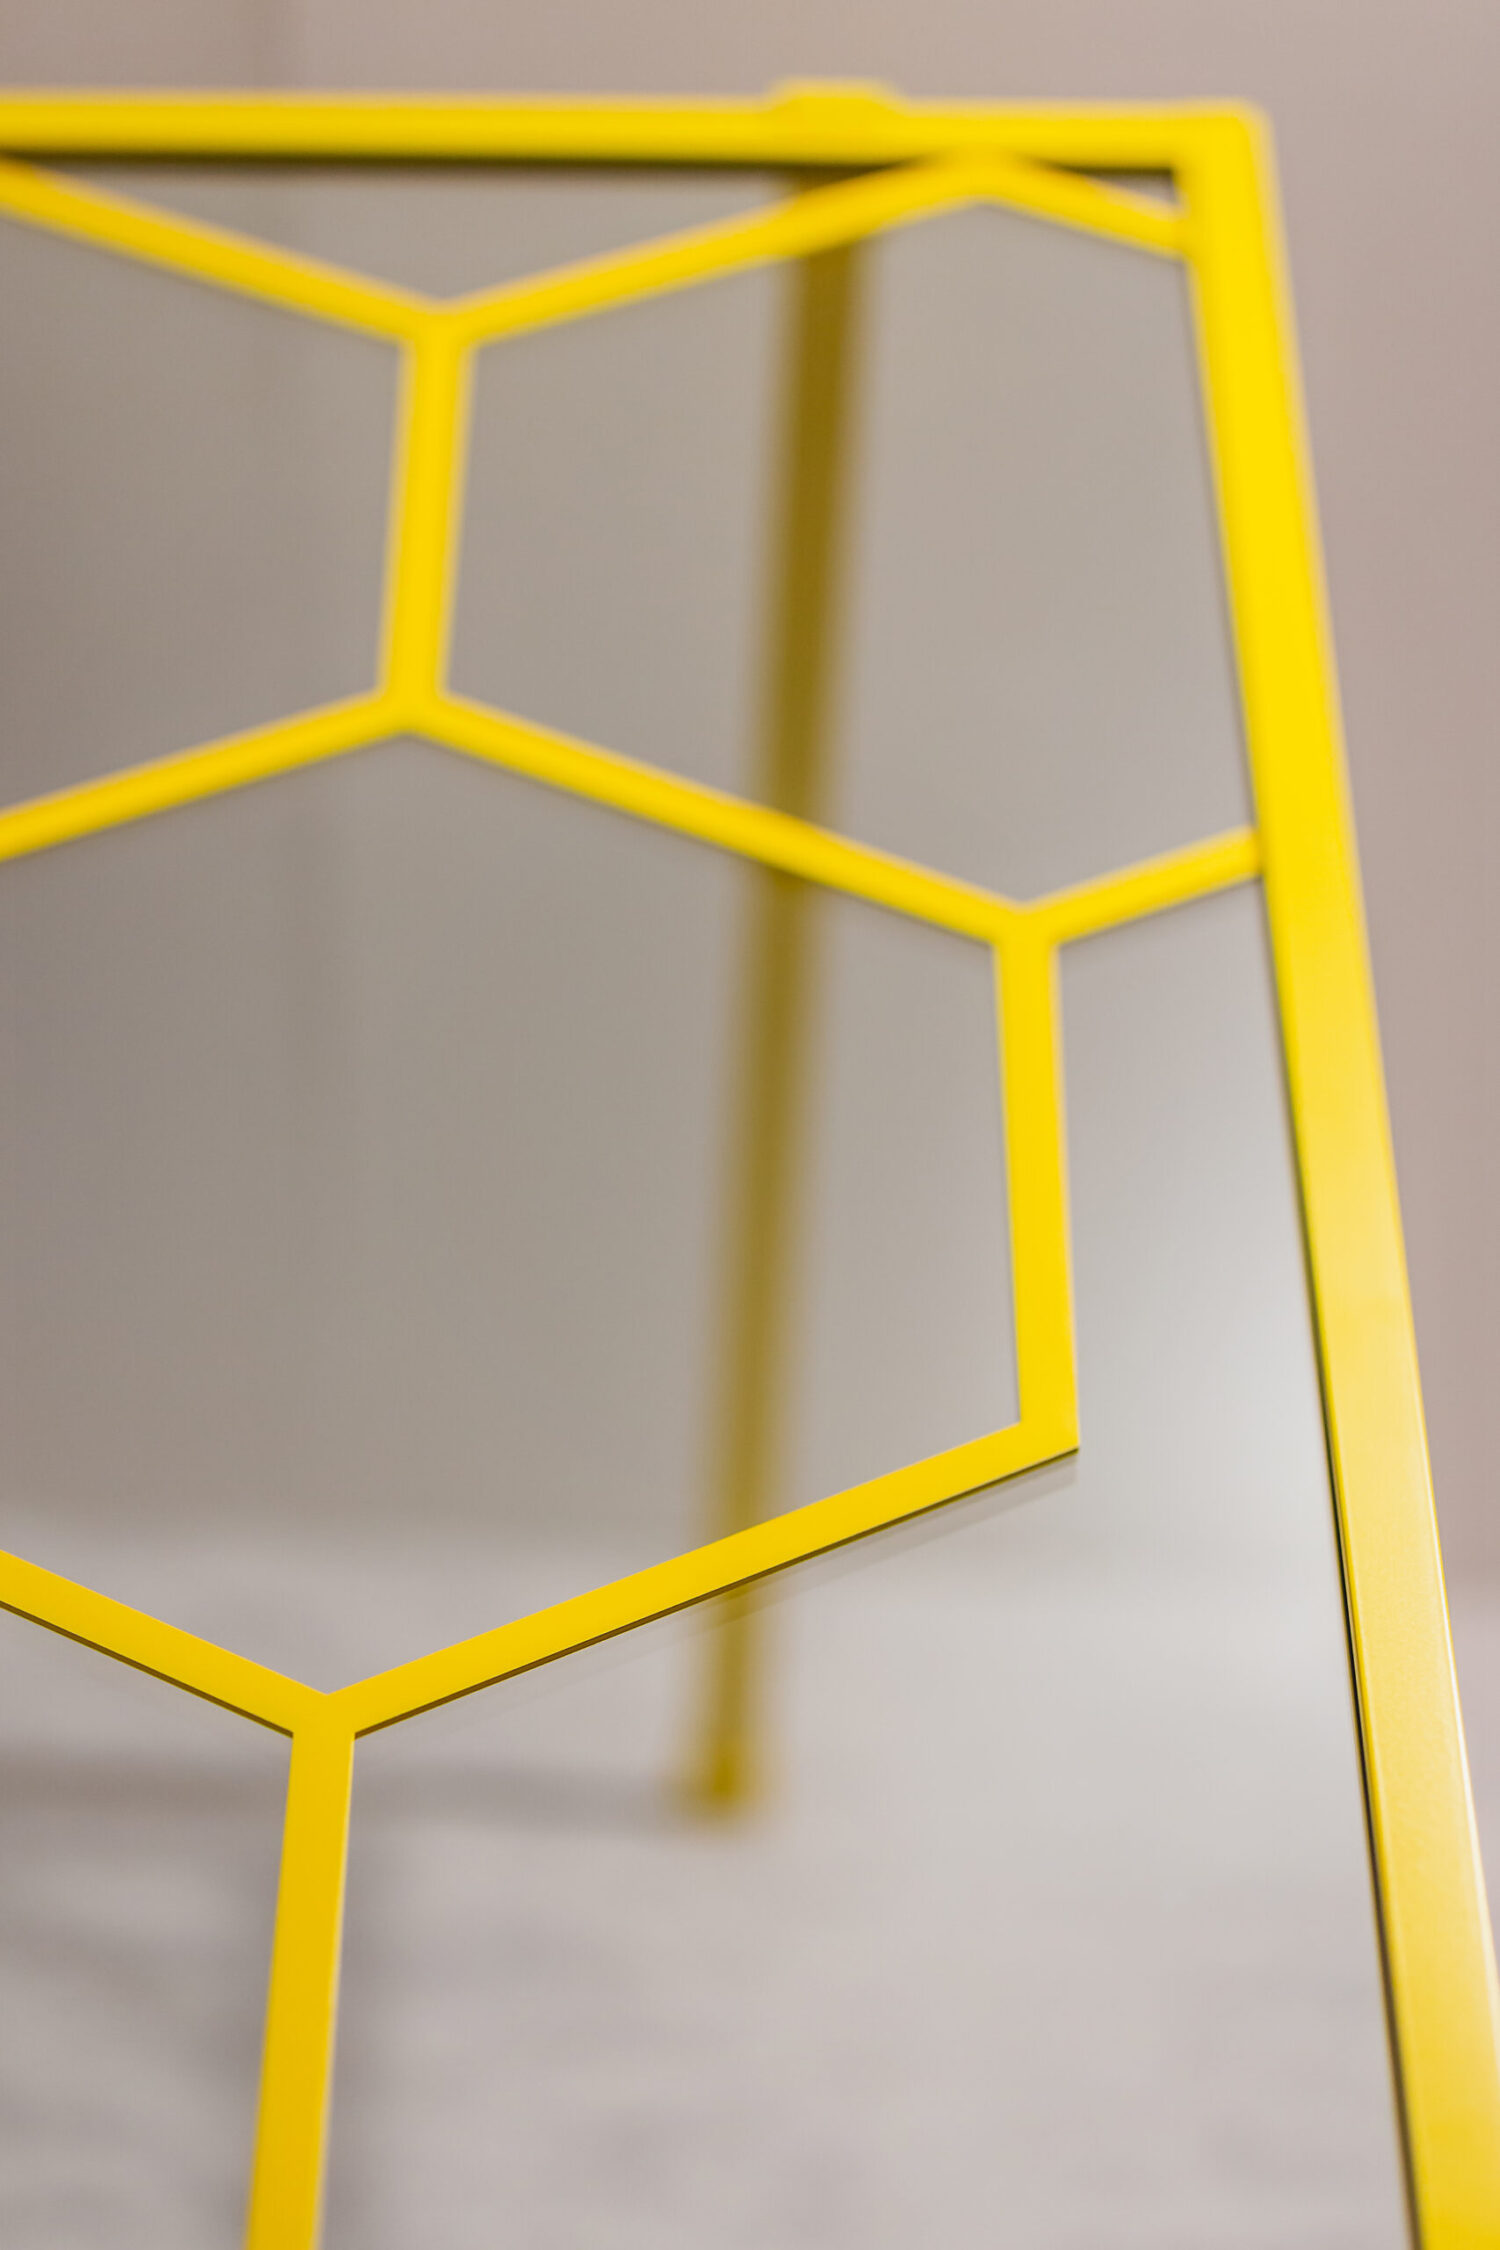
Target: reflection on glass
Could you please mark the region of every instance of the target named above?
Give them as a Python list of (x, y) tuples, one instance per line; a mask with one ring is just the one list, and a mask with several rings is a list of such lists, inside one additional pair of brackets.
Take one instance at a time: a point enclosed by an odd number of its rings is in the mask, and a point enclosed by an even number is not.
[[(495, 2239), (822, 2250), (993, 2233), (1046, 2250), (1104, 2243), (1395, 2245), (1402, 2227), (1336, 1566), (1258, 902), (1247, 890), (1075, 946), (1063, 968), (1083, 1439), (1079, 1458), (795, 1576), (743, 1640), (756, 1787), (702, 1785), (731, 1634), (722, 1609), (665, 1625), (362, 1746), (331, 2223), (340, 2250)], [(29, 1555), (322, 1685), (366, 1673), (675, 1552), (726, 1528), (715, 1393), (738, 1366), (767, 1457), (738, 1519), (805, 1500), (1009, 1422), (1017, 1411), (992, 968), (985, 951), (411, 741), (7, 866), (0, 884), (0, 1035), (10, 1059), (0, 1162), (0, 1536)], [(714, 285), (482, 351), (452, 659), (456, 688), (1023, 897), (1236, 824), (1247, 811), (1180, 276), (1164, 264), (990, 209), (916, 227), (860, 253)], [(38, 316), (57, 299), (65, 380), (52, 386), (34, 318), (0, 376), (45, 434), (15, 473), (36, 569), (16, 582), (12, 798), (369, 683), (379, 599), (391, 353), (9, 229), (0, 250)], [(665, 184), (516, 183), (159, 175), (164, 198), (419, 286), (455, 290), (671, 224)], [(151, 2059), (220, 2211), (246, 2043)], [(18, 1884), (17, 1925), (91, 1927), (105, 1893), (44, 1817)], [(129, 1737), (129, 1803), (224, 1811), (205, 1870), (241, 1820), (162, 1735), (159, 1766)], [(869, 351), (868, 394), (820, 392), (816, 266)], [(71, 1689), (22, 1701), (12, 1778), (67, 1745)], [(773, 1233), (787, 1250), (747, 1347), (732, 1307)], [(178, 2164), (164, 2098), (138, 2124), (150, 2195)], [(832, 486), (835, 424), (865, 481), (847, 517)], [(239, 1936), (206, 1968), (216, 1990), (247, 1991)], [(143, 1871), (121, 1927), (150, 1934), (158, 1875)], [(101, 1851), (129, 1876), (137, 1846), (108, 1812)], [(756, 1168), (778, 1117), (786, 1161), (771, 1189)], [(197, 1873), (174, 1896), (218, 1930)], [(116, 1723), (83, 1697), (78, 1743)]]
[(725, 789), (749, 790), (754, 772), (749, 712), (754, 702), (767, 446), (770, 441), (781, 276), (763, 271), (623, 307), (586, 321), (507, 340), (482, 352), (476, 365), (470, 471), (451, 670), (456, 689), (570, 734)]
[(765, 1615), (770, 1780), (757, 1807), (729, 1822), (687, 1814), (672, 1786), (703, 1663), (699, 1628), (686, 1619), (370, 1739), (359, 1753), (330, 2244), (393, 2250), (437, 2211), (454, 2250), (491, 2239), (497, 2213), (530, 2239), (756, 2246), (970, 2241), (997, 2222), (1016, 2244), (1320, 2242), (1397, 2246), (1403, 2221), (1328, 1492), (1257, 900), (1245, 892), (1089, 944), (1067, 966), (1067, 1034), (1084, 1432), (1078, 1460), (797, 1575)]
[(892, 234), (874, 254), (858, 581), (850, 665), (847, 773), (839, 824), (872, 842), (1024, 899), (1232, 827), (1249, 817), (1235, 687), (1198, 396), (1186, 275), (1175, 263), (1058, 229), (1014, 212), (980, 208)]
[(241, 2237), (287, 1756), (280, 1738), (31, 1625), (0, 1617), (0, 1796), (5, 1810), (0, 1865), (0, 2232), (7, 2242), (67, 2250), (149, 2242), (158, 2250), (231, 2250)]
[(371, 688), (376, 676), (396, 362), (390, 347), (6, 220), (0, 220), (0, 288), (7, 310), (0, 364), (0, 483), (7, 531), (0, 549), (0, 803), (10, 804)]
[[(334, 1686), (698, 1543), (715, 1530), (703, 1486), (739, 954), (750, 870), (728, 857), (423, 745), (398, 744), (17, 863), (0, 884), (0, 1031), (12, 1062), (0, 1194), (0, 1543), (303, 1678)], [(992, 991), (982, 950), (846, 901), (817, 900), (824, 1086), (797, 1266), (809, 1308), (802, 1426), (783, 1492), (801, 1500), (1009, 1420), (1012, 1389)]]

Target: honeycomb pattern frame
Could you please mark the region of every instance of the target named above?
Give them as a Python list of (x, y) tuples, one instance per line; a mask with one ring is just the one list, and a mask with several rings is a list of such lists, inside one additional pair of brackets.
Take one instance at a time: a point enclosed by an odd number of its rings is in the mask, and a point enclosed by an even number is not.
[[(1270, 928), (1330, 1458), (1412, 2229), (1423, 2250), (1471, 2250), (1500, 2241), (1500, 2015), (1452, 1663), (1267, 130), (1244, 109), (909, 105), (865, 87), (792, 86), (758, 102), (21, 93), (0, 97), (0, 215), (393, 344), (402, 356), (379, 679), (373, 691), (0, 811), (0, 859), (13, 858), (407, 733), (990, 946), (996, 966), (1019, 1400), (1015, 1425), (328, 1694), (14, 1557), (0, 1557), (0, 1606), (290, 1736), (291, 1758), (247, 2250), (315, 2250), (319, 2233), (355, 1739), (1064, 1455), (1078, 1445), (1058, 1040), (1056, 954), (1068, 941), (1259, 876)], [(1189, 274), (1257, 824), (1024, 905), (454, 694), (445, 680), (473, 354), (503, 338), (751, 267), (802, 259), (984, 201), (1183, 262)], [(436, 301), (58, 176), (44, 161), (94, 157), (737, 167), (792, 174), (792, 191), (770, 207), (488, 290)], [(1176, 205), (1083, 175), (1170, 172)]]

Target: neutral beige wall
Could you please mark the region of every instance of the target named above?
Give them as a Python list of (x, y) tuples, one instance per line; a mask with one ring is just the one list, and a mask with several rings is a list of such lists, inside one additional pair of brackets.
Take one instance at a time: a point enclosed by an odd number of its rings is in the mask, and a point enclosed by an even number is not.
[(626, 6), (567, 0), (529, 7), (450, 0), (368, 7), (335, 0), (159, 0), (123, 11), (96, 0), (12, 0), (0, 32), (0, 73), (12, 83), (319, 84), (748, 91), (794, 75), (876, 76), (915, 94), (1002, 97), (1250, 96), (1269, 109), (1279, 140), (1433, 1446), (1449, 1557), (1463, 1574), (1500, 1566), (1500, 1516), (1492, 1497), (1487, 1381), (1496, 1333), (1490, 994), (1497, 941), (1486, 893), (1493, 820), (1490, 742), (1500, 690), (1492, 617), (1500, 474), (1489, 403), (1500, 312), (1492, 241), (1500, 167), (1490, 109), (1500, 55), (1500, 17), (1487, 0), (1296, 0), (1049, 0), (1048, 6), (966, 0), (762, 0), (755, 8), (681, 0)]

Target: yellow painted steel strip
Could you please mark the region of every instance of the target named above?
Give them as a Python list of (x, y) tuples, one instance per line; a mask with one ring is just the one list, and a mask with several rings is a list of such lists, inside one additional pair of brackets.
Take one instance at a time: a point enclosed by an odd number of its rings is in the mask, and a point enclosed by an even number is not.
[(1005, 205), (1080, 230), (1167, 255), (1180, 256), (1185, 239), (1182, 217), (1160, 201), (1101, 185), (1069, 171), (1025, 161), (998, 159), (973, 164), (976, 197), (985, 201)]
[(1017, 1383), (1023, 1425), (1051, 1429), (1059, 1452), (1077, 1445), (1077, 1407), (1055, 955), (1043, 930), (1022, 923), (996, 951)]
[(388, 690), (415, 715), (426, 709), (439, 686), (444, 669), (455, 579), (470, 392), (470, 355), (457, 334), (448, 324), (432, 323), (406, 352), (388, 571), (385, 672)]
[(1259, 846), (1253, 829), (1239, 829), (1040, 898), (1024, 910), (1054, 943), (1067, 942), (1248, 880), (1259, 870)]
[(955, 164), (942, 163), (881, 172), (777, 201), (764, 210), (705, 225), (455, 301), (444, 313), (469, 341), (491, 340), (589, 315), (626, 301), (681, 288), (758, 265), (826, 252), (892, 226), (970, 201), (976, 191), (971, 171)]
[(1017, 910), (998, 896), (935, 874), (779, 812), (764, 808), (456, 697), (444, 695), (410, 714), (419, 731), (464, 753), (771, 866), (968, 937), (993, 942), (1014, 920)]
[(1290, 339), (1265, 146), (1249, 121), (1222, 126), (1190, 173), (1199, 320), (1253, 773), (1321, 1358), (1388, 1977), (1414, 2200), (1423, 2250), (1492, 2250), (1500, 2237), (1500, 2014), (1449, 1642), (1392, 1159)]
[(284, 250), (276, 250), (229, 230), (164, 212), (119, 193), (102, 190), (0, 158), (0, 212), (45, 230), (296, 312), (389, 339), (413, 335), (424, 317), (424, 300)]
[[(402, 683), (397, 690), (333, 705), (0, 810), (0, 862), (339, 756), (410, 729), (454, 750), (964, 936), (993, 944), (1017, 918), (1038, 917), (1059, 941), (1245, 879), (1256, 863), (1248, 830), (1023, 906), (795, 819), (456, 697), (425, 695)], [(414, 680), (440, 656), (448, 612), (429, 579), (417, 590), (423, 613), (407, 626), (410, 674)], [(432, 508), (424, 531), (435, 543), (455, 538), (454, 525)]]
[(695, 284), (772, 261), (805, 257), (976, 201), (1003, 202), (1061, 223), (1158, 251), (1177, 252), (1182, 224), (1172, 211), (1056, 170), (1015, 160), (974, 158), (903, 167), (808, 191), (758, 212), (704, 226), (457, 300), (443, 314), (467, 341), (492, 340), (594, 314), (625, 302)]
[(0, 811), (0, 861), (15, 858), (340, 755), (386, 736), (399, 727), (399, 717), (382, 698), (369, 697), (327, 707)]
[(338, 1992), (353, 1751), (353, 1737), (328, 1698), (320, 1698), (318, 1708), (298, 1726), (293, 1741), (262, 2068), (260, 2109), (245, 2250), (315, 2250), (319, 2235)]
[(775, 88), (767, 97), (717, 101), (628, 99), (571, 100), (365, 93), (203, 94), (162, 90), (84, 94), (14, 89), (0, 99), (0, 146), (55, 155), (298, 158), (329, 161), (482, 161), (723, 165), (778, 169), (821, 164), (842, 167), (908, 162), (974, 148), (999, 148), (1062, 164), (1114, 169), (1170, 167), (1219, 109), (1193, 104), (1090, 105), (913, 103), (876, 86), (810, 82)]
[(321, 1699), (318, 1691), (15, 1556), (0, 1553), (0, 1607), (278, 1731), (289, 1733)]
[(1072, 1449), (1075, 1440), (1068, 1424), (1017, 1425), (773, 1519), (511, 1624), (338, 1691), (330, 1700), (361, 1735), (744, 1584), (1020, 1473)]

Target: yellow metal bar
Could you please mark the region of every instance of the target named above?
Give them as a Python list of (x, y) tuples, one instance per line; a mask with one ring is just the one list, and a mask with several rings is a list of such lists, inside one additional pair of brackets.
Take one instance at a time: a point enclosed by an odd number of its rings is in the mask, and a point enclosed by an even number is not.
[[(755, 870), (747, 927), (723, 1282), (721, 1355), (710, 1452), (711, 1521), (726, 1534), (775, 1513), (781, 1481), (791, 1374), (795, 1250), (810, 1086), (816, 895), (799, 879), (765, 867)], [(860, 253), (847, 245), (800, 261), (792, 270), (779, 497), (771, 533), (767, 672), (755, 796), (797, 819), (819, 822), (829, 811), (833, 687), (836, 674), (858, 349)], [(688, 1784), (693, 1800), (722, 1811), (753, 1797), (762, 1781), (759, 1730), (753, 1706), (760, 1629), (754, 1588), (725, 1596), (707, 1654), (708, 1678)]]
[(821, 165), (843, 168), (898, 163), (973, 149), (1001, 149), (1071, 166), (1156, 170), (1174, 165), (1197, 128), (1223, 113), (1203, 105), (971, 104), (906, 102), (879, 86), (808, 81), (742, 100), (558, 99), (364, 93), (199, 93), (144, 89), (127, 93), (15, 90), (0, 98), (0, 147), (59, 156), (257, 157), (336, 162), (485, 162), (743, 166), (776, 170)]
[(1413, 2200), (1423, 2250), (1474, 2250), (1500, 2243), (1500, 2014), (1449, 1641), (1382, 1076), (1272, 195), (1269, 156), (1253, 122), (1225, 122), (1203, 146), (1188, 174), (1200, 335), (1253, 773), (1322, 1372), (1387, 1975)]
[(1028, 919), (1044, 930), (1051, 942), (1060, 943), (1098, 932), (1252, 878), (1259, 868), (1259, 847), (1253, 830), (1243, 828), (1038, 899), (1025, 908)]
[(764, 208), (459, 299), (445, 314), (468, 340), (488, 340), (566, 321), (649, 295), (673, 290), (770, 262), (806, 257), (851, 243), (870, 234), (971, 200), (977, 191), (974, 169), (942, 163), (886, 171), (806, 191)]
[(908, 166), (808, 190), (758, 211), (455, 300), (443, 315), (468, 342), (491, 340), (583, 317), (646, 296), (689, 286), (769, 262), (806, 257), (976, 201), (1006, 203), (1061, 223), (1173, 254), (1182, 243), (1181, 219), (1169, 209), (1057, 170), (1014, 159), (975, 157)]
[(470, 352), (450, 323), (433, 318), (406, 351), (391, 526), (385, 640), (385, 684), (402, 709), (402, 724), (415, 727), (431, 721), (445, 666), (456, 570), (470, 396)]
[(1046, 1431), (1049, 1456), (1077, 1446), (1077, 1407), (1055, 958), (1044, 931), (1023, 923), (1009, 934), (996, 953), (1017, 1382), (1022, 1427)]
[(1019, 912), (1008, 901), (974, 886), (934, 873), (769, 808), (758, 806), (450, 694), (429, 702), (413, 719), (423, 733), (454, 749), (808, 880), (984, 942), (994, 942)]
[(1157, 199), (1093, 182), (1072, 171), (1019, 159), (995, 158), (972, 164), (976, 199), (1019, 209), (1064, 225), (1166, 255), (1180, 256), (1185, 238), (1181, 216)]
[(318, 1691), (15, 1556), (0, 1553), (0, 1607), (278, 1731), (290, 1733), (321, 1700)]
[[(0, 810), (0, 861), (22, 856), (350, 752), (410, 729), (448, 748), (686, 834), (771, 867), (982, 942), (995, 943), (1018, 917), (1040, 916), (1059, 941), (1243, 879), (1254, 870), (1254, 843), (1236, 833), (1025, 906), (785, 815), (452, 695), (423, 692), (419, 680), (444, 655), (451, 586), (400, 567), (400, 537), (393, 548), (386, 642), (388, 670), (393, 670), (400, 582), (412, 582), (413, 599), (402, 620), (400, 648), (404, 678), (378, 694), (332, 705)], [(428, 491), (407, 502), (405, 476), (398, 478), (397, 521), (418, 520), (430, 552), (451, 552), (458, 534), (458, 507), (449, 516)], [(452, 403), (458, 444), (462, 392)]]
[(1004, 1480), (1071, 1450), (1074, 1442), (1066, 1426), (1015, 1425), (775, 1518), (558, 1605), (340, 1690), (329, 1698), (356, 1734), (368, 1733), (742, 1585)]
[(321, 1698), (316, 1713), (300, 1722), (293, 1739), (278, 1904), (264, 2043), (259, 2118), (245, 2250), (316, 2250), (319, 2234), (337, 2003), (354, 1737), (328, 1698)]
[(0, 212), (46, 230), (312, 317), (388, 338), (406, 338), (420, 319), (424, 301), (396, 288), (370, 281), (288, 251), (274, 249), (229, 230), (164, 212), (119, 193), (86, 186), (16, 162), (0, 159)]
[(389, 735), (396, 723), (390, 705), (379, 697), (363, 697), (304, 714), (0, 811), (0, 861), (22, 856), (340, 755)]

